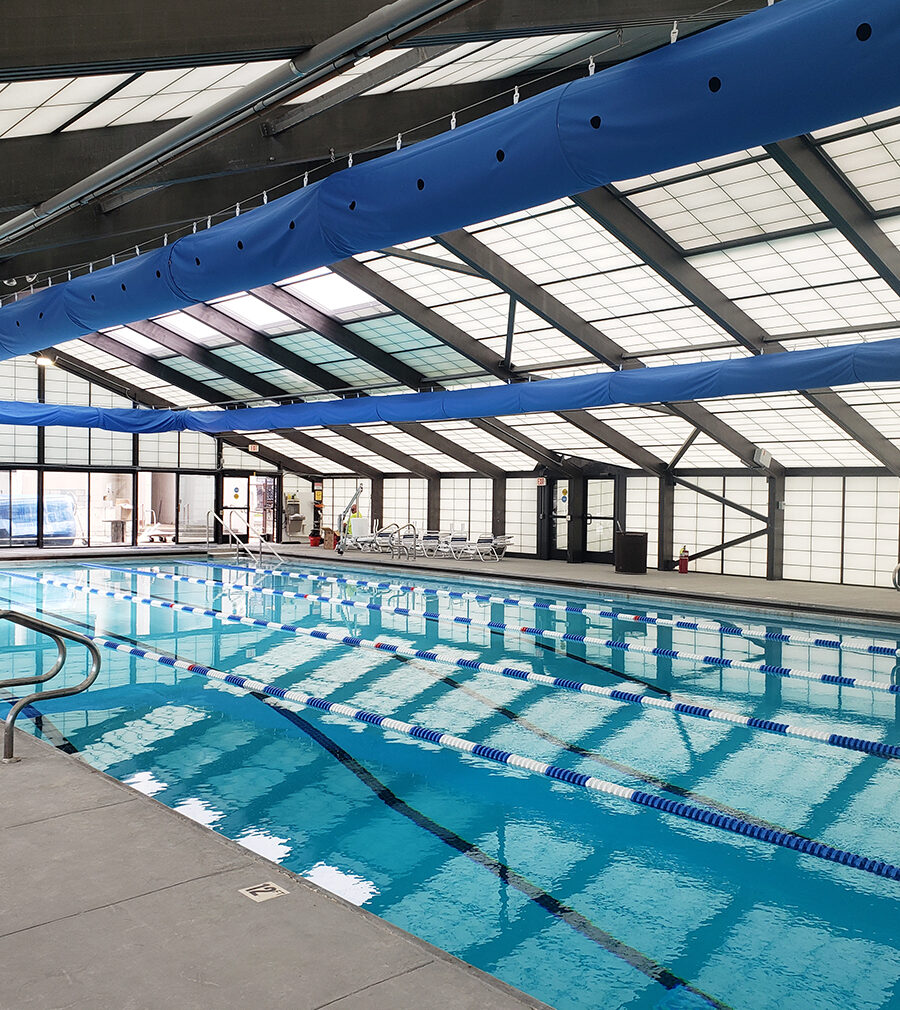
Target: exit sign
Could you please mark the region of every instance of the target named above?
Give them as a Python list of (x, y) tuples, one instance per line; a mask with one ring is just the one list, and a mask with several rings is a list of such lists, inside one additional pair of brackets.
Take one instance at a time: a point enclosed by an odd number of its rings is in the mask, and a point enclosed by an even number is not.
[(547, 477), (537, 477), (537, 486), (542, 487), (547, 485)]
[(259, 450), (259, 444), (252, 443), (247, 445), (247, 451), (253, 453), (257, 453)]

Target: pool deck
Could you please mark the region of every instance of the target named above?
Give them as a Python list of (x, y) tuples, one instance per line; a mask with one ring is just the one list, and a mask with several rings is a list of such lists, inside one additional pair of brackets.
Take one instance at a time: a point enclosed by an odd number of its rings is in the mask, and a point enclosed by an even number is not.
[[(435, 574), (475, 575), (488, 580), (520, 580), (572, 587), (582, 592), (607, 591), (626, 596), (676, 596), (694, 603), (711, 601), (723, 606), (766, 607), (776, 612), (837, 615), (866, 620), (900, 622), (900, 592), (889, 589), (795, 581), (770, 581), (758, 578), (691, 572), (683, 574), (652, 569), (641, 575), (616, 573), (612, 566), (594, 563), (568, 564), (564, 561), (539, 561), (533, 558), (506, 557), (500, 563), (440, 558), (392, 559), (389, 554), (372, 554), (355, 551), (339, 555), (335, 552), (293, 544), (279, 544), (275, 547), (283, 557), (321, 565), (370, 568), (383, 566)], [(265, 565), (279, 568), (270, 555)]]
[[(426, 1005), (461, 1010), (521, 1010), (546, 1006), (183, 816), (47, 744), (17, 731), (16, 750), (21, 762), (0, 765), (0, 965), (0, 1010), (245, 1010), (249, 1007), (261, 1010), (419, 1010)], [(239, 890), (272, 881), (289, 893), (256, 904)]]

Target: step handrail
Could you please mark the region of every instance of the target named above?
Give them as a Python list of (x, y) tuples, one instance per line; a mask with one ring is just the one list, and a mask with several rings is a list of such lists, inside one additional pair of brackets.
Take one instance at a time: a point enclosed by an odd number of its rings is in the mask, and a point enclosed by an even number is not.
[(238, 535), (233, 529), (231, 525), (233, 515), (230, 511), (227, 522), (213, 510), (208, 510), (206, 518), (206, 551), (209, 555), (212, 539), (211, 534), (216, 525), (210, 523), (211, 518), (220, 525), (224, 534), (228, 537), (228, 541), (234, 544), (238, 557), (242, 549), (260, 568), (262, 564), (264, 546), (268, 546), (271, 554), (281, 563), (287, 563), (285, 558), (280, 555), (268, 542), (263, 539), (263, 535), (250, 523), (249, 519), (245, 520), (248, 530), (258, 536), (260, 546), (258, 558), (253, 552), (248, 545), (241, 541)]
[(57, 647), (57, 658), (50, 670), (43, 674), (38, 674), (28, 677), (11, 678), (0, 681), (0, 689), (29, 684), (43, 683), (53, 678), (62, 670), (67, 658), (67, 652), (63, 639), (84, 646), (91, 657), (91, 665), (87, 675), (79, 684), (51, 690), (34, 692), (14, 702), (5, 720), (2, 763), (12, 763), (21, 760), (14, 757), (14, 729), (16, 719), (22, 710), (35, 701), (74, 695), (88, 689), (96, 681), (101, 665), (101, 654), (96, 644), (85, 636), (23, 613), (10, 610), (0, 611), (0, 620), (5, 620), (49, 637)]
[(900, 591), (900, 562), (894, 569), (892, 575), (892, 581), (894, 588)]

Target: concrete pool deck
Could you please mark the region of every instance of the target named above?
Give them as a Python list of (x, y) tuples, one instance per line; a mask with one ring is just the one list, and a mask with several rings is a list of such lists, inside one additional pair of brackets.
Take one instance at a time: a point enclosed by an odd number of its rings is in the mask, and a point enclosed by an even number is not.
[[(16, 731), (16, 753), (21, 762), (0, 765), (0, 959), (0, 1010), (282, 1010), (420, 1010), (424, 1006), (452, 1007), (456, 1010), (547, 1010), (546, 1006), (153, 800), (43, 742)], [(257, 903), (240, 891), (270, 881), (288, 893)]]

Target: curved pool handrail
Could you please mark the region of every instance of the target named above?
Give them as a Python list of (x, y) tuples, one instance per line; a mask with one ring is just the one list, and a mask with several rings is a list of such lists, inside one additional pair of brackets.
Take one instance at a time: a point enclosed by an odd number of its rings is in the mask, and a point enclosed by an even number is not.
[(0, 687), (42, 683), (57, 675), (64, 666), (67, 656), (63, 639), (84, 646), (91, 657), (91, 665), (87, 675), (79, 684), (47, 691), (34, 692), (14, 702), (5, 720), (3, 744), (3, 763), (10, 763), (20, 760), (14, 757), (14, 730), (16, 718), (22, 710), (35, 701), (74, 695), (88, 689), (95, 681), (101, 668), (101, 654), (95, 643), (85, 636), (16, 611), (0, 611), (0, 620), (6, 620), (51, 638), (58, 647), (58, 659), (47, 673), (30, 677), (8, 679), (0, 682)]
[(896, 590), (900, 591), (900, 562), (895, 567), (892, 574), (892, 584)]

